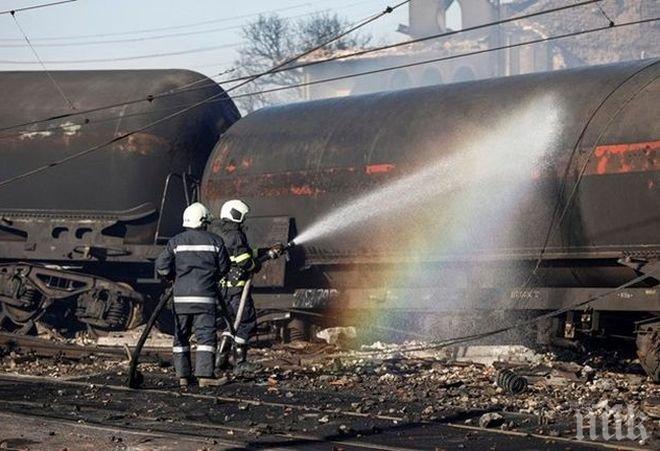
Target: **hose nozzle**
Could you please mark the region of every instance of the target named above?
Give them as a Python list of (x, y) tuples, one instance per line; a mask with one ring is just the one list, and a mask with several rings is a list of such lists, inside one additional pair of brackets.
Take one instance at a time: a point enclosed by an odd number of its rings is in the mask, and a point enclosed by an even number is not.
[(295, 246), (295, 242), (292, 240), (286, 244), (278, 243), (268, 249), (266, 253), (262, 257), (259, 261), (271, 260), (275, 260), (283, 255), (289, 250)]

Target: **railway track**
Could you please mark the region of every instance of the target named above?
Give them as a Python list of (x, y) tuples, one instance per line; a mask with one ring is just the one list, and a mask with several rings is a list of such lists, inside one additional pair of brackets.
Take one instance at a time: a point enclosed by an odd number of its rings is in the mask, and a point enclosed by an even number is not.
[[(163, 431), (142, 430), (85, 423), (67, 419), (57, 418), (37, 414), (9, 413), (0, 412), (3, 436), (0, 440), (0, 446), (9, 449), (21, 449), (25, 446), (31, 449), (72, 449), (69, 440), (74, 440), (88, 449), (99, 443), (124, 443), (129, 446), (136, 446), (148, 444), (151, 449), (168, 449), (186, 451), (191, 451), (213, 445), (231, 448), (241, 447), (240, 442), (202, 437), (190, 434), (176, 434)], [(30, 438), (25, 438), (25, 431), (34, 431)]]
[[(130, 355), (130, 349), (121, 346), (79, 345), (56, 341), (52, 341), (37, 337), (0, 332), (0, 346), (8, 350), (14, 350), (40, 357), (61, 357), (77, 359), (94, 356), (99, 358), (114, 359), (127, 359)], [(171, 358), (171, 349), (167, 348), (149, 347), (144, 347), (141, 354), (141, 359), (148, 360), (162, 360)]]
[[(198, 446), (202, 443), (224, 449), (237, 448), (328, 449), (382, 449), (386, 450), (433, 449), (439, 446), (449, 449), (465, 447), (485, 449), (495, 446), (499, 449), (567, 449), (642, 449), (618, 444), (599, 443), (527, 433), (486, 429), (454, 423), (474, 412), (466, 412), (438, 422), (412, 423), (403, 416), (362, 414), (330, 408), (321, 408), (312, 401), (318, 397), (313, 393), (296, 393), (295, 402), (272, 402), (259, 395), (257, 390), (239, 389), (245, 396), (231, 396), (222, 391), (208, 393), (182, 393), (170, 388), (134, 390), (118, 385), (78, 380), (61, 380), (47, 377), (0, 374), (0, 415), (17, 415), (31, 421), (46, 421), (58, 426), (81, 425), (110, 433), (144, 438), (151, 435), (163, 440), (171, 440)], [(321, 425), (327, 415), (332, 418)]]
[[(18, 416), (8, 424), (0, 425), (0, 439), (7, 437), (12, 426), (23, 422), (28, 431), (36, 421), (52, 425), (57, 430), (70, 430), (74, 425), (89, 426), (90, 435), (94, 431), (126, 436), (126, 440), (151, 440), (163, 444), (153, 449), (167, 449), (168, 443), (178, 443), (177, 449), (208, 448), (209, 444), (222, 448), (281, 447), (288, 449), (327, 449), (328, 444), (337, 449), (384, 449), (391, 450), (447, 448), (460, 448), (461, 443), (468, 448), (529, 449), (645, 449), (629, 445), (582, 441), (564, 436), (547, 435), (531, 429), (508, 430), (486, 429), (475, 426), (475, 421), (484, 413), (502, 411), (494, 404), (490, 410), (471, 408), (448, 410), (439, 418), (430, 420), (404, 414), (406, 404), (392, 392), (392, 399), (378, 405), (378, 409), (362, 411), (354, 407), (363, 401), (360, 394), (349, 389), (330, 391), (311, 385), (298, 386), (285, 382), (276, 388), (268, 385), (268, 370), (261, 376), (236, 381), (212, 391), (179, 392), (171, 375), (148, 372), (144, 390), (133, 390), (126, 387), (121, 367), (111, 371), (106, 367), (100, 373), (66, 378), (15, 374), (0, 374), (0, 414)], [(82, 346), (32, 337), (0, 333), (0, 347), (39, 357), (67, 358), (75, 360), (95, 356), (98, 360), (127, 360), (130, 349), (119, 346)], [(171, 351), (161, 348), (146, 348), (146, 360), (167, 360)], [(273, 372), (286, 371), (286, 365), (274, 367)], [(328, 357), (321, 349), (310, 355)], [(314, 373), (306, 377), (317, 378), (322, 375)]]

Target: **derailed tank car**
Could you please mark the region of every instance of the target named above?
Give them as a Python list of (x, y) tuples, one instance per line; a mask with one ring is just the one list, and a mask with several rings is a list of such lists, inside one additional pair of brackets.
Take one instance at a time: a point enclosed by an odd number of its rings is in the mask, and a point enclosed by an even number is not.
[[(263, 308), (333, 308), (340, 311), (369, 308), (436, 311), (462, 309), (547, 311), (565, 307), (604, 293), (658, 266), (660, 244), (660, 63), (659, 59), (609, 65), (286, 105), (262, 109), (241, 119), (222, 137), (209, 161), (202, 183), (202, 198), (214, 211), (227, 199), (240, 196), (262, 217), (252, 219), (251, 229), (260, 246), (293, 238), (330, 212), (384, 187), (409, 182), (411, 190), (425, 190), (407, 176), (422, 173), (445, 158), (473, 159), (455, 170), (464, 173), (454, 189), (391, 215), (376, 215), (368, 222), (356, 222), (338, 232), (322, 235), (295, 248), (289, 262), (278, 262), (259, 278), (257, 301)], [(548, 325), (549, 339), (638, 333), (643, 364), (656, 378), (660, 301), (657, 274), (635, 286), (614, 292), (586, 307), (574, 310)], [(544, 157), (528, 171), (523, 191), (512, 189), (510, 176), (517, 161), (499, 161), (500, 144), (485, 140), (471, 143), (469, 138), (517, 116), (518, 109), (550, 94), (562, 115)], [(506, 168), (481, 190), (482, 181), (475, 175), (486, 163)], [(387, 211), (387, 203), (407, 200), (375, 196), (376, 202), (363, 208)], [(441, 184), (444, 171), (424, 183)], [(538, 114), (538, 126), (551, 118)], [(547, 230), (553, 221), (555, 225), (546, 244)], [(541, 253), (543, 263), (533, 272)], [(336, 220), (351, 222), (350, 215)]]
[[(222, 99), (222, 89), (201, 74), (180, 70), (124, 70), (118, 71), (53, 71), (52, 76), (77, 110), (72, 110), (43, 72), (5, 72), (0, 74), (0, 89), (3, 101), (0, 109), (0, 140), (0, 180), (5, 180), (33, 169), (74, 155), (172, 114), (194, 103), (215, 95), (220, 101), (211, 102), (67, 162), (0, 188), (0, 318), (3, 328), (27, 331), (38, 321), (53, 325), (56, 330), (72, 330), (82, 324), (95, 331), (127, 329), (138, 324), (145, 297), (153, 293), (153, 260), (166, 240), (180, 230), (180, 214), (195, 193), (211, 150), (223, 132), (240, 117), (231, 99)], [(153, 100), (129, 103), (113, 108), (16, 127), (12, 126), (143, 98), (153, 94)]]

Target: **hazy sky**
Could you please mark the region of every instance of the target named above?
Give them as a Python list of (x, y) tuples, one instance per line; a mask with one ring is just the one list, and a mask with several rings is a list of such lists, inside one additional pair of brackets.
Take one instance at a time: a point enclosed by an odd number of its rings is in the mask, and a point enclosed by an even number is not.
[[(255, 19), (259, 13), (275, 10), (281, 17), (301, 18), (326, 9), (335, 12), (354, 22), (381, 11), (385, 6), (396, 4), (394, 0), (245, 0), (241, 1), (199, 0), (79, 0), (73, 3), (17, 13), (15, 17), (30, 39), (49, 70), (67, 69), (152, 68), (188, 68), (210, 75), (230, 66), (237, 55), (237, 46), (241, 41), (241, 25)], [(0, 70), (37, 70), (41, 69), (11, 16), (7, 14), (0, 16)], [(405, 39), (396, 30), (399, 23), (407, 23), (408, 7), (404, 6), (363, 29), (379, 40), (393, 41)], [(51, 2), (56, 0), (0, 0), (0, 11)], [(100, 60), (138, 57), (152, 54), (171, 54), (169, 56), (110, 61)], [(149, 38), (173, 34), (178, 35), (153, 39)], [(98, 60), (80, 64), (79, 60)], [(182, 54), (171, 53), (205, 50)]]

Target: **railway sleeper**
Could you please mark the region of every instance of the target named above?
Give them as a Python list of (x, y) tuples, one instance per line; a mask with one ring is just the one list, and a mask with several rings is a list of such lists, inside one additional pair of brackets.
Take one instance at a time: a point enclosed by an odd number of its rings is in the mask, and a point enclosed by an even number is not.
[[(0, 264), (0, 305), (2, 309), (0, 316), (0, 328), (12, 331), (21, 329), (39, 320), (59, 332), (69, 332), (86, 327), (92, 334), (102, 334), (109, 331), (131, 329), (142, 323), (142, 311), (145, 297), (126, 284), (86, 274), (82, 274), (60, 269), (25, 263)], [(72, 327), (71, 321), (78, 323), (76, 327)]]

